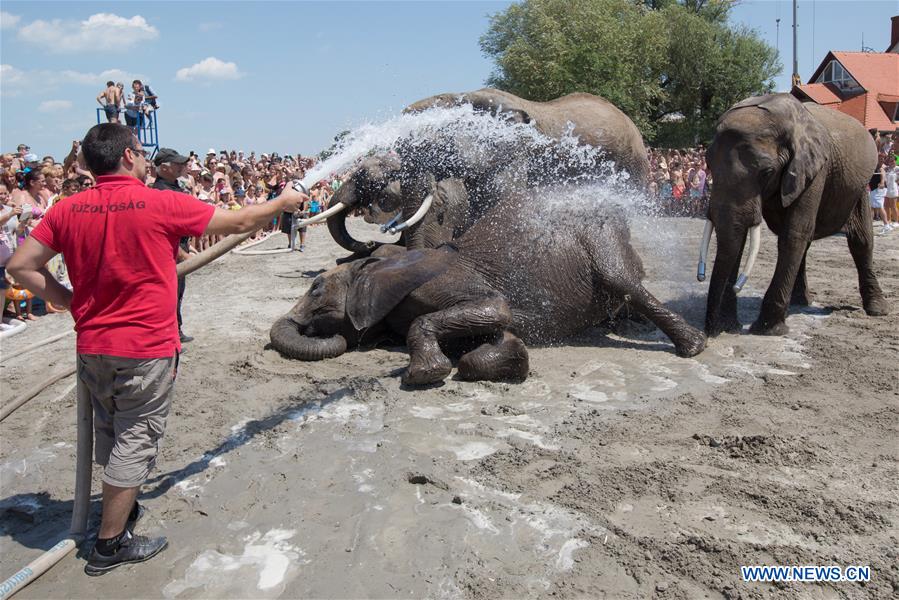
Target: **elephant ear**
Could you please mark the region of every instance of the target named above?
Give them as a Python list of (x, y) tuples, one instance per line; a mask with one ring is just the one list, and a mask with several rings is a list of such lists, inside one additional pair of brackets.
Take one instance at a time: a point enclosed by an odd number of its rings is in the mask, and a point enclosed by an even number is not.
[(420, 286), (446, 272), (456, 255), (456, 251), (451, 246), (437, 249), (407, 251), (397, 257), (383, 258), (369, 258), (358, 261), (352, 268), (351, 282), (347, 291), (346, 304), (347, 313), (354, 327), (358, 330), (364, 330), (383, 320), (405, 297)]
[(783, 170), (781, 181), (781, 198), (783, 207), (787, 207), (803, 193), (826, 164), (833, 146), (833, 140), (825, 128), (813, 116), (803, 104), (789, 93), (768, 95), (747, 99), (737, 104), (731, 110), (754, 106), (771, 113), (778, 128), (782, 133), (781, 142), (789, 153), (789, 159)]

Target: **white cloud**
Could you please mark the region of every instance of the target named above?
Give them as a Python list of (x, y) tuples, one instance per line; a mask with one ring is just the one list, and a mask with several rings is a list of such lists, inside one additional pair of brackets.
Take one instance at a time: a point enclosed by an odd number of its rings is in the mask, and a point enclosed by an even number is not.
[(21, 17), (17, 15), (14, 15), (5, 11), (0, 11), (0, 29), (10, 29), (15, 27), (21, 19)]
[(17, 34), (18, 39), (24, 42), (33, 44), (52, 52), (61, 53), (89, 51), (120, 51), (147, 41), (156, 39), (160, 33), (140, 15), (128, 18), (108, 13), (97, 13), (82, 21), (55, 19), (51, 21), (38, 20), (22, 27)]
[(49, 100), (41, 103), (38, 108), (38, 112), (48, 113), (59, 112), (68, 110), (72, 108), (73, 104), (71, 101), (65, 100)]
[(238, 79), (244, 75), (238, 68), (235, 62), (226, 62), (214, 57), (209, 57), (189, 67), (182, 68), (177, 71), (175, 79), (178, 81), (221, 80), (231, 80)]
[(42, 70), (24, 71), (8, 64), (2, 64), (0, 68), (0, 96), (16, 96), (26, 92), (41, 94), (54, 90), (66, 85), (102, 86), (109, 80), (125, 83), (126, 90), (130, 88), (130, 82), (134, 79), (144, 79), (140, 74), (132, 73), (119, 69), (109, 69), (98, 73), (82, 72), (71, 70), (56, 71), (48, 70)]
[(104, 85), (107, 81), (124, 82), (126, 89), (130, 89), (132, 79), (141, 79), (141, 77), (135, 75), (119, 69), (108, 69), (98, 73), (85, 73), (69, 70), (60, 71), (56, 76), (64, 81), (77, 84), (90, 85)]
[(202, 32), (208, 32), (220, 29), (223, 27), (223, 23), (218, 21), (214, 21), (210, 22), (203, 22), (199, 24), (198, 29)]

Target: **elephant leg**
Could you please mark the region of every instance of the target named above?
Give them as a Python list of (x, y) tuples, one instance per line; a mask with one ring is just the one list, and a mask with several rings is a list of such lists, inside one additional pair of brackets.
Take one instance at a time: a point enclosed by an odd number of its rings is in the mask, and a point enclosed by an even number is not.
[(790, 302), (790, 306), (810, 306), (811, 300), (807, 285), (806, 266), (807, 255), (809, 244), (803, 256), (796, 278), (791, 295)]
[(871, 212), (868, 208), (867, 198), (863, 198), (854, 208), (847, 227), (847, 242), (858, 272), (859, 288), (862, 297), (864, 309), (869, 316), (884, 316), (889, 314), (890, 307), (882, 292), (873, 270), (873, 253), (874, 247), (873, 224)]
[(407, 335), (407, 343), (410, 353), (410, 363), (402, 379), (403, 383), (409, 385), (420, 385), (438, 382), (444, 379), (452, 369), (452, 363), (439, 346), (439, 341), (456, 338), (494, 335), (508, 327), (512, 321), (512, 312), (504, 298), (500, 296), (494, 296), (479, 300), (464, 302), (443, 310), (423, 315), (413, 320)]
[(458, 363), (458, 374), (461, 379), (469, 381), (487, 380), (492, 381), (522, 381), (526, 379), (529, 369), (528, 353), (524, 343), (516, 336), (510, 332), (504, 331), (500, 340), (494, 343), (485, 343), (474, 350), (462, 356)]
[(640, 283), (636, 287), (620, 288), (616, 290), (619, 294), (627, 294), (630, 298), (629, 303), (650, 320), (669, 337), (675, 346), (676, 352), (680, 357), (692, 357), (702, 352), (706, 345), (706, 336), (700, 331), (692, 326), (681, 316), (669, 310), (663, 305), (647, 290)]
[(811, 234), (799, 236), (791, 235), (788, 227), (784, 227), (778, 239), (778, 254), (776, 268), (771, 282), (763, 299), (760, 314), (750, 328), (750, 333), (761, 335), (784, 335), (788, 333), (789, 329), (785, 322), (790, 297), (805, 254), (810, 242)]
[(709, 331), (710, 335), (716, 335), (721, 332), (734, 333), (738, 333), (742, 331), (742, 325), (738, 317), (737, 293), (733, 290), (737, 280), (742, 262), (743, 250), (742, 244), (734, 264), (734, 266), (727, 278), (727, 282), (722, 293), (720, 316), (718, 322), (719, 326), (716, 331)]

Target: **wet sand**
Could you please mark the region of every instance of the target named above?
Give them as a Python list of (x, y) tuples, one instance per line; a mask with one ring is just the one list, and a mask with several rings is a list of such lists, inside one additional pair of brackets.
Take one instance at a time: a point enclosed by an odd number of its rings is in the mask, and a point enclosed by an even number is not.
[[(591, 329), (560, 347), (530, 348), (531, 374), (523, 385), (454, 381), (423, 390), (403, 391), (398, 378), (408, 359), (403, 347), (383, 347), (316, 363), (291, 362), (266, 347), (269, 327), (343, 251), (320, 225), (311, 229), (306, 252), (259, 257), (229, 256), (189, 277), (184, 305), (185, 330), (197, 339), (185, 347), (174, 406), (157, 469), (141, 497), (150, 510), (138, 531), (169, 536), (171, 547), (151, 561), (90, 579), (83, 574), (84, 559), (71, 555), (26, 589), (20, 598), (595, 597), (624, 598), (885, 598), (899, 591), (897, 433), (899, 422), (899, 327), (896, 316), (869, 319), (860, 308), (856, 274), (843, 237), (815, 242), (809, 254), (809, 282), (816, 303), (790, 315), (788, 337), (722, 334), (696, 359), (679, 359), (663, 333), (628, 321), (610, 331)], [(55, 543), (68, 529), (74, 483), (74, 395), (68, 378), (49, 389), (0, 424), (0, 572), (6, 577)], [(646, 287), (697, 326), (702, 326), (706, 285), (695, 282), (695, 260), (703, 222), (690, 219), (635, 220), (632, 232), (647, 269)], [(870, 565), (870, 583), (780, 584), (743, 583), (738, 566), (757, 564)], [(73, 337), (0, 365), (4, 403), (40, 376), (72, 364)], [(773, 270), (776, 240), (766, 230), (755, 273), (740, 298), (741, 321), (751, 323)], [(899, 232), (877, 239), (876, 270), (895, 311), (899, 313)], [(51, 315), (2, 345), (27, 345), (72, 327), (69, 315)], [(350, 223), (357, 235), (373, 236), (373, 228), (357, 219)], [(280, 234), (261, 247), (280, 247), (286, 238)]]

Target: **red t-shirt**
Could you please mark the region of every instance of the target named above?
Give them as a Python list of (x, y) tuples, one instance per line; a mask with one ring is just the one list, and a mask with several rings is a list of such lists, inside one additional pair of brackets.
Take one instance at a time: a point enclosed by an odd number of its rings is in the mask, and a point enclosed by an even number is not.
[(181, 350), (177, 322), (177, 292), (176, 261), (179, 238), (202, 235), (215, 211), (213, 207), (183, 193), (149, 189), (139, 180), (130, 176), (109, 175), (97, 177), (97, 186), (56, 203), (31, 234), (34, 239), (64, 256), (73, 290), (71, 309), (77, 333), (77, 353), (102, 354), (131, 358), (163, 358)]

